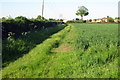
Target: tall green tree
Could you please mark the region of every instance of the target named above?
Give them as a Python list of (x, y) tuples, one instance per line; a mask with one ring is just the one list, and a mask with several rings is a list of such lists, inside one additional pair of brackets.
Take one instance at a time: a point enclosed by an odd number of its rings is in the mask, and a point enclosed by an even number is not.
[(83, 20), (83, 16), (87, 16), (89, 14), (88, 10), (85, 6), (81, 6), (79, 7), (78, 8), (78, 9), (76, 13), (76, 15), (80, 16), (78, 15), (80, 15), (82, 20)]

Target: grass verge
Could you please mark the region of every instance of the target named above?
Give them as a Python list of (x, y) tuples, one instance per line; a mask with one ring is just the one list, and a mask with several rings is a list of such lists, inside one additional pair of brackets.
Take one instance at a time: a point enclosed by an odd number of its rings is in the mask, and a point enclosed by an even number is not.
[(3, 53), (2, 56), (3, 62), (2, 66), (4, 67), (6, 66), (11, 62), (13, 62), (19, 58), (23, 56), (35, 47), (37, 46), (35, 45), (42, 43), (45, 39), (49, 38), (52, 34), (56, 33), (64, 28), (66, 25), (59, 25), (57, 26), (56, 26), (49, 28), (37, 31), (33, 31), (28, 33), (27, 34), (16, 39), (12, 38), (9, 38), (5, 40), (3, 40), (2, 47), (3, 45), (2, 49), (3, 47), (2, 52)]
[(43, 71), (45, 67), (45, 66), (52, 57), (51, 58), (52, 51), (51, 53), (51, 49), (56, 47), (59, 46), (55, 44), (58, 44), (60, 40), (64, 38), (65, 34), (67, 34), (71, 28), (71, 26), (67, 26), (66, 28), (65, 26), (65, 29), (51, 36), (51, 38), (49, 38), (42, 43), (38, 45), (32, 50), (27, 54), (15, 61), (16, 62), (10, 63), (10, 65), (9, 66), (3, 69), (3, 78), (28, 78), (32, 77), (32, 78), (36, 77), (40, 77), (40, 76)]

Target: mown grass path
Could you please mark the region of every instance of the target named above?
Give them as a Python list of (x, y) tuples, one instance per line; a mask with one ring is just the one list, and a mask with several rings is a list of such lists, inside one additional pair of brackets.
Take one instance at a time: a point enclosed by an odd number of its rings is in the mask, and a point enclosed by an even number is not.
[(117, 49), (118, 43), (117, 39), (118, 35), (116, 31), (117, 29), (117, 24), (71, 24), (61, 31), (53, 35), (42, 43), (38, 45), (26, 55), (12, 63), (7, 67), (3, 69), (3, 78), (117, 78), (118, 76), (118, 51)]
[(27, 35), (19, 36), (19, 38), (13, 39), (15, 38), (10, 38), (9, 36), (9, 38), (2, 41), (2, 54), (3, 52), (2, 57), (3, 61), (2, 62), (2, 66), (3, 68), (7, 66), (9, 63), (13, 62), (19, 58), (25, 55), (26, 54), (37, 45), (41, 43), (52, 35), (63, 29), (65, 29), (63, 28), (67, 26), (65, 25), (63, 25), (59, 24), (59, 25), (44, 29), (40, 30), (39, 30), (28, 32), (25, 34)]

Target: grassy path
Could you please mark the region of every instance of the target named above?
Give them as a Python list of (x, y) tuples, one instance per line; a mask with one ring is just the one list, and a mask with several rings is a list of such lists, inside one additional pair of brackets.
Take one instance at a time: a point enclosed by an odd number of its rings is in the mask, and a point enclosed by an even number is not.
[(15, 62), (10, 64), (9, 66), (4, 69), (3, 70), (3, 77), (5, 78), (9, 77), (7, 78), (86, 78), (117, 78), (118, 76), (118, 64), (117, 43), (118, 45), (117, 38), (117, 34), (116, 29), (117, 31), (117, 25), (115, 24), (73, 24), (66, 27), (66, 28), (59, 32), (53, 35), (42, 43), (38, 45), (26, 55), (21, 58)]
[(45, 29), (36, 31), (32, 31), (26, 34), (27, 35), (20, 36), (20, 37), (16, 39), (12, 38), (8, 38), (8, 39), (1, 41), (3, 42), (2, 45), (3, 46), (2, 49), (2, 54), (3, 52), (2, 57), (3, 61), (2, 62), (2, 67), (4, 67), (8, 65), (9, 63), (13, 62), (19, 58), (25, 55), (26, 54), (37, 45), (41, 43), (52, 35), (63, 29), (65, 29), (63, 28), (67, 25), (60, 25), (62, 24), (55, 26)]
[(21, 58), (20, 58), (16, 61), (13, 63), (12, 63), (7, 67), (3, 70), (3, 77), (13, 77), (17, 78), (22, 77), (22, 78), (25, 77), (29, 78), (30, 77), (38, 77), (42, 76), (40, 74), (44, 72), (45, 67), (48, 62), (52, 57), (51, 53), (52, 55), (51, 49), (57, 47), (58, 44), (61, 39), (64, 38), (65, 34), (67, 34), (71, 28), (71, 26), (69, 26), (67, 27), (63, 30), (58, 33), (57, 33), (46, 40), (42, 43), (43, 44), (38, 45), (26, 55), (25, 55)]

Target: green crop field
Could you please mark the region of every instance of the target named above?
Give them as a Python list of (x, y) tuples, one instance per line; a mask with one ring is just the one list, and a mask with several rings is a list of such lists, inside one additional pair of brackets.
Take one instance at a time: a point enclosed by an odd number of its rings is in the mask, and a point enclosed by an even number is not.
[(103, 23), (94, 24), (74, 23), (67, 26), (62, 30), (57, 33), (54, 34), (40, 44), (39, 44), (28, 53), (14, 62), (11, 62), (8, 66), (3, 69), (3, 75), (2, 73), (3, 78), (117, 78), (118, 76), (118, 24), (107, 23), (101, 24)]

